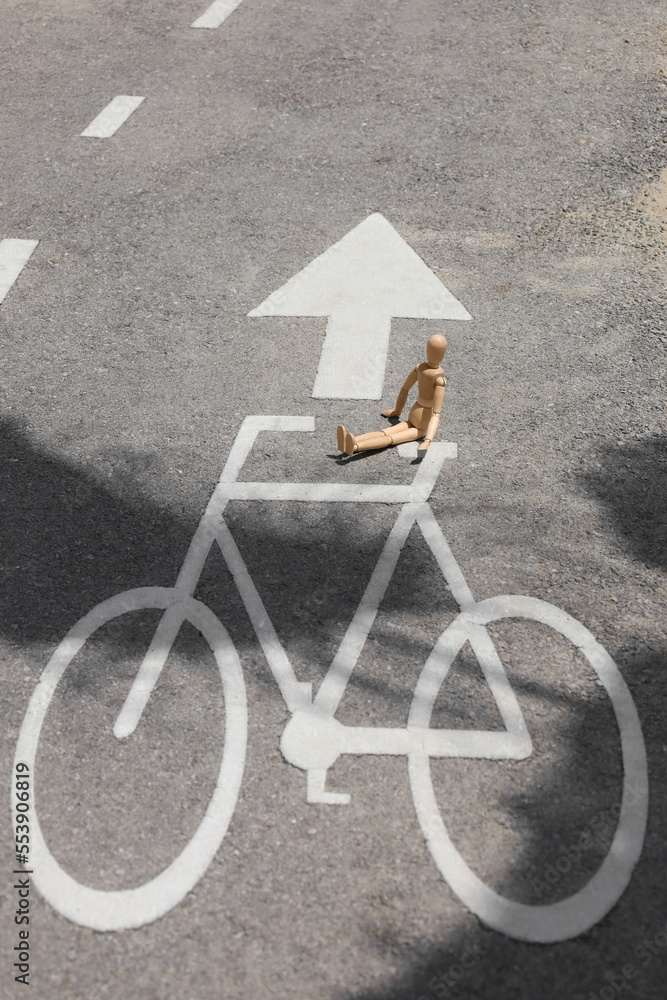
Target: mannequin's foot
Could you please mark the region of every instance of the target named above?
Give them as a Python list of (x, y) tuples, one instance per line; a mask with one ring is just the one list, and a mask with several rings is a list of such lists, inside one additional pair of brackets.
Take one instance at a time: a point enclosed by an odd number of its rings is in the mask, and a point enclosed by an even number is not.
[(338, 425), (337, 430), (337, 447), (339, 452), (345, 452), (345, 448), (346, 430), (344, 425)]
[(345, 438), (345, 446), (344, 450), (347, 455), (351, 456), (355, 453), (356, 447), (356, 443), (354, 435), (348, 432)]

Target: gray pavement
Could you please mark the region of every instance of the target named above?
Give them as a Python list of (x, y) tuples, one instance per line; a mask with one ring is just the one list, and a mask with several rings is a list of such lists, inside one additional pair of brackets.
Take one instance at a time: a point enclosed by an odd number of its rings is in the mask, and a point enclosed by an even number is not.
[[(649, 813), (642, 855), (619, 902), (587, 932), (552, 944), (527, 943), (490, 929), (467, 909), (438, 872), (419, 826), (403, 757), (341, 756), (328, 773), (328, 789), (351, 794), (350, 805), (306, 804), (306, 774), (284, 762), (278, 743), (289, 716), (227, 567), (212, 554), (195, 594), (222, 620), (239, 652), (248, 696), (248, 751), (238, 804), (215, 859), (183, 900), (141, 928), (105, 933), (71, 922), (31, 887), (30, 986), (40, 1000), (376, 999), (662, 997), (667, 948), (664, 688), (667, 511), (667, 212), (665, 11), (659, 2), (485, 4), (471, 0), (245, 1), (215, 30), (192, 29), (204, 3), (5, 0), (0, 9), (0, 237), (40, 241), (1, 305), (0, 744), (5, 802), (12, 787), (15, 746), (31, 694), (49, 658), (69, 628), (96, 604), (130, 588), (172, 585), (243, 419), (250, 414), (314, 415), (314, 435), (264, 434), (241, 477), (262, 482), (408, 483), (416, 468), (394, 451), (342, 462), (335, 451), (335, 425), (374, 430), (433, 332), (447, 335), (447, 394), (438, 439), (458, 442), (458, 459), (447, 462), (429, 502), (476, 599), (522, 593), (553, 603), (584, 624), (615, 659), (636, 705), (648, 755)], [(152, 610), (121, 616), (102, 628), (68, 668), (45, 719), (33, 776), (36, 813), (50, 850), (73, 879), (98, 890), (127, 890), (159, 874), (186, 846), (205, 814), (222, 753), (224, 701), (210, 650), (192, 627), (184, 627), (136, 732), (120, 743), (111, 731), (160, 616)], [(583, 656), (542, 624), (508, 621), (489, 627), (534, 741), (527, 761), (447, 759), (431, 763), (436, 798), (455, 845), (483, 882), (508, 899), (544, 907), (584, 888), (610, 850), (623, 781), (619, 731), (609, 699)], [(311, 399), (327, 318), (246, 315), (375, 211), (381, 213), (471, 314), (473, 322), (394, 318), (382, 400)], [(319, 684), (335, 656), (397, 513), (391, 506), (234, 502), (227, 511), (231, 531), (299, 680)], [(347, 726), (405, 727), (421, 667), (458, 610), (430, 549), (413, 529), (336, 717)], [(470, 647), (464, 647), (437, 698), (431, 726), (498, 730), (503, 724)], [(21, 996), (12, 965), (17, 936), (13, 820), (7, 807), (0, 811), (0, 994)], [(145, 97), (110, 139), (79, 136), (116, 94)]]

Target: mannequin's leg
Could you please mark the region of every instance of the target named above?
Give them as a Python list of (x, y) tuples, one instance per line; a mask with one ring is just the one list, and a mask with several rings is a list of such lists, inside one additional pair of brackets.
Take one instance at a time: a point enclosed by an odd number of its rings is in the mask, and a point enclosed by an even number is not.
[(349, 433), (346, 435), (345, 452), (350, 456), (361, 451), (385, 448), (391, 444), (389, 437), (383, 432), (372, 432), (363, 435), (358, 438)]
[(407, 422), (403, 422), (383, 431), (372, 432), (357, 436), (347, 433), (345, 440), (345, 452), (350, 456), (360, 451), (381, 449), (392, 445), (416, 440), (425, 433)]
[(337, 430), (337, 447), (339, 452), (345, 452), (345, 447), (346, 429), (344, 425), (338, 425)]
[(417, 440), (423, 437), (426, 432), (410, 425), (409, 425), (404, 429), (397, 431), (396, 428), (392, 428), (388, 435), (390, 437), (392, 445), (395, 445)]
[[(373, 432), (369, 432), (365, 434), (354, 436), (355, 443), (361, 446), (366, 441), (376, 438), (380, 435), (385, 436), (390, 436), (397, 432), (403, 431), (411, 426), (408, 422), (404, 421), (400, 423), (386, 428), (380, 431)], [(360, 450), (367, 450), (360, 447)]]

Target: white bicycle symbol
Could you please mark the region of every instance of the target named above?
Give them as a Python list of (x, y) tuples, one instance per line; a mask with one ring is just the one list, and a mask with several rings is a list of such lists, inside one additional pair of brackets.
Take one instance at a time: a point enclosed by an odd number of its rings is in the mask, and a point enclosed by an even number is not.
[[(583, 625), (563, 611), (541, 600), (522, 596), (500, 596), (476, 603), (427, 502), (445, 459), (456, 457), (456, 444), (432, 443), (410, 486), (237, 482), (237, 477), (260, 431), (314, 431), (313, 417), (253, 416), (245, 418), (173, 588), (149, 587), (127, 591), (97, 605), (70, 630), (52, 656), (29, 703), (17, 744), (16, 761), (27, 762), (33, 774), (40, 731), (58, 682), (74, 657), (94, 632), (110, 620), (137, 609), (162, 609), (164, 613), (113, 729), (119, 739), (133, 733), (183, 622), (188, 621), (204, 636), (214, 654), (222, 681), (225, 703), (225, 745), (215, 790), (198, 829), (181, 854), (159, 875), (139, 887), (121, 891), (101, 891), (82, 885), (64, 871), (50, 852), (33, 812), (31, 867), (35, 883), (46, 900), (67, 919), (99, 931), (137, 927), (157, 919), (179, 903), (203, 875), (223, 840), (236, 804), (244, 767), (247, 721), (245, 686), (238, 655), (223, 625), (207, 607), (192, 597), (211, 546), (217, 543), (230, 570), (291, 718), (279, 743), (285, 760), (307, 772), (307, 801), (313, 803), (347, 803), (350, 797), (325, 791), (327, 770), (341, 754), (407, 755), (414, 804), (428, 847), (443, 877), (460, 900), (488, 926), (516, 939), (544, 942), (564, 941), (589, 929), (607, 913), (625, 890), (642, 849), (647, 817), (647, 785), (647, 761), (641, 727), (633, 699), (614, 661)], [(548, 625), (582, 651), (611, 699), (620, 733), (625, 781), (618, 824), (606, 858), (585, 887), (567, 899), (548, 905), (525, 905), (500, 896), (476, 876), (451, 841), (434, 796), (429, 760), (432, 756), (520, 760), (532, 755), (532, 743), (520, 709), (486, 626), (505, 617), (529, 619)], [(402, 506), (357, 610), (323, 682), (313, 699), (310, 684), (298, 682), (222, 514), (229, 500), (396, 503)], [(417, 523), (461, 609), (440, 637), (423, 668), (415, 690), (406, 728), (371, 728), (344, 726), (334, 717), (413, 524)], [(466, 641), (471, 644), (502, 715), (506, 731), (431, 730), (430, 717), (438, 691), (453, 661)]]

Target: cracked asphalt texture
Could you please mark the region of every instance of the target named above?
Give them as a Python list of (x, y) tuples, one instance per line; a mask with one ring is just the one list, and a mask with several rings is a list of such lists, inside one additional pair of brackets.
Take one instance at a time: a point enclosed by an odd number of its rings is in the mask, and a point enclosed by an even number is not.
[[(214, 32), (188, 28), (206, 3), (69, 0), (4, 0), (0, 14), (1, 134), (0, 237), (39, 239), (38, 248), (1, 306), (0, 549), (1, 764), (7, 793), (18, 731), (38, 675), (67, 629), (96, 603), (132, 586), (171, 585), (239, 427), (247, 413), (314, 414), (315, 435), (265, 435), (243, 473), (247, 479), (406, 483), (415, 470), (393, 451), (347, 463), (335, 458), (334, 425), (371, 430), (436, 331), (448, 336), (447, 395), (439, 437), (459, 443), (459, 457), (444, 468), (430, 503), (476, 597), (527, 593), (560, 606), (591, 629), (617, 662), (637, 704), (649, 760), (649, 823), (642, 857), (620, 902), (588, 933), (557, 945), (529, 945), (488, 930), (455, 898), (430, 859), (410, 799), (405, 759), (343, 757), (330, 771), (329, 786), (351, 793), (350, 806), (306, 805), (304, 775), (284, 762), (277, 746), (288, 715), (222, 560), (208, 564), (197, 592), (221, 618), (241, 653), (251, 710), (243, 789), (228, 834), (207, 873), (183, 902), (153, 924), (133, 931), (99, 934), (71, 923), (33, 894), (31, 986), (39, 1000), (236, 1000), (242, 998), (364, 1000), (589, 998), (606, 989), (647, 1000), (664, 996), (666, 859), (664, 692), (667, 543), (667, 68), (665, 7), (658, 2), (510, 3), (466, 0), (247, 0)], [(66, 870), (94, 888), (128, 888), (159, 872), (189, 841), (206, 808), (220, 754), (222, 698), (210, 655), (196, 633), (184, 631), (136, 734), (120, 746), (110, 730), (157, 620), (147, 612), (111, 623), (69, 668), (47, 717), (35, 775), (36, 806), (47, 841)], [(485, 882), (512, 899), (539, 904), (565, 898), (585, 884), (608, 850), (622, 778), (618, 734), (608, 700), (585, 661), (545, 628), (505, 622), (492, 632), (526, 717), (536, 750), (528, 762), (436, 761), (432, 770), (439, 803), (455, 843)], [(308, 318), (247, 318), (248, 311), (372, 212), (379, 210), (470, 311), (474, 323), (394, 319), (383, 403), (310, 399), (326, 321)], [(300, 680), (322, 680), (364, 588), (396, 511), (236, 503), (228, 509), (231, 527)], [(425, 543), (413, 531), (337, 717), (349, 725), (404, 725), (420, 667), (456, 608)], [(433, 724), (494, 729), (502, 724), (473, 658), (465, 649), (438, 697)], [(1, 993), (13, 997), (13, 832), (7, 807), (0, 812)], [(115, 94), (142, 94), (147, 99), (110, 140), (78, 137)], [(567, 869), (567, 849), (592, 830), (589, 848)]]

